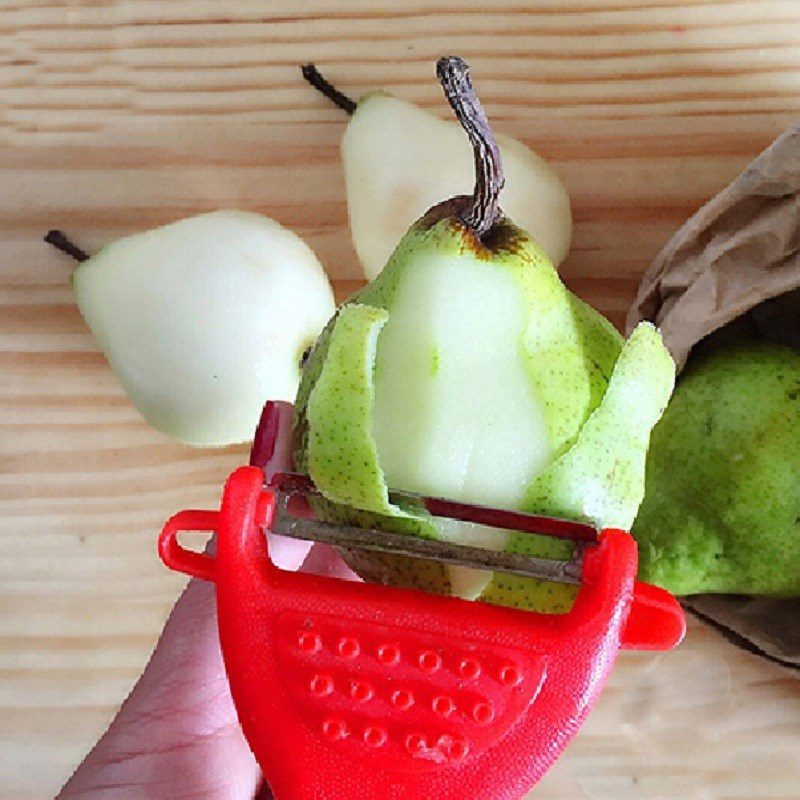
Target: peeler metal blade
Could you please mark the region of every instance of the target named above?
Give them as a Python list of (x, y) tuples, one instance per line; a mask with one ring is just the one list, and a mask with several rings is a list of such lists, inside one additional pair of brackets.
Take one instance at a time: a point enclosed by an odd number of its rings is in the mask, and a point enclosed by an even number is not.
[(328, 522), (316, 518), (305, 501), (322, 496), (309, 477), (295, 473), (277, 473), (268, 484), (277, 495), (276, 512), (271, 529), (275, 533), (297, 539), (327, 543), (342, 548), (348, 548), (434, 560), (444, 564), (461, 566), (563, 583), (580, 584), (582, 580), (583, 557), (587, 548), (598, 540), (598, 530), (589, 524), (536, 515), (393, 490), (388, 494), (391, 502), (423, 508), (433, 517), (470, 523), (496, 529), (549, 536), (574, 542), (573, 554), (569, 560), (545, 558), (441, 540), (427, 539), (405, 534)]

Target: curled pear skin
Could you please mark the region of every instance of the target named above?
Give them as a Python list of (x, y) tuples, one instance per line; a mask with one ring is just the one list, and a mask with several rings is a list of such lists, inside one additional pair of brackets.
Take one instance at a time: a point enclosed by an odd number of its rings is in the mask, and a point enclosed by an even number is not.
[[(455, 217), (433, 223), (425, 219), (412, 228), (381, 275), (342, 306), (318, 342), (305, 370), (294, 413), (294, 456), (297, 467), (311, 475), (331, 502), (317, 510), (329, 519), (421, 535), (474, 541), (480, 530), (444, 528), (418, 509), (397, 509), (388, 503), (387, 487), (587, 520), (599, 525), (630, 526), (644, 491), (644, 461), (650, 430), (667, 404), (675, 369), (656, 329), (644, 322), (625, 344), (613, 327), (564, 288), (543, 252), (510, 222), (502, 221), (497, 252), (478, 247)], [(464, 596), (549, 611), (566, 611), (575, 595), (572, 587), (463, 570), (359, 552), (349, 562), (365, 578)], [(554, 557), (569, 556), (562, 542), (511, 534), (504, 547)]]

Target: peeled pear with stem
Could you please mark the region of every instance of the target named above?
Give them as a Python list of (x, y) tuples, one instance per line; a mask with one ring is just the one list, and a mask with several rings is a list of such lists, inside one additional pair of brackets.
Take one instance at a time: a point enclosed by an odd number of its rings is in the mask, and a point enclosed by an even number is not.
[[(667, 403), (674, 381), (674, 365), (655, 327), (641, 324), (626, 343), (609, 322), (566, 289), (541, 246), (500, 211), (498, 200), (504, 181), (500, 152), (470, 81), (467, 64), (455, 56), (440, 59), (436, 68), (447, 98), (473, 146), (477, 182), (472, 195), (454, 197), (435, 206), (412, 225), (377, 278), (340, 307), (317, 342), (304, 371), (293, 418), (293, 454), (296, 468), (310, 475), (324, 496), (315, 509), (324, 519), (555, 557), (569, 557), (567, 543), (430, 517), (413, 503), (402, 506), (391, 503), (388, 488), (587, 521), (600, 526), (630, 527), (644, 492), (644, 460), (651, 430)], [(347, 556), (353, 569), (369, 579), (552, 612), (566, 610), (574, 597), (574, 588), (393, 556), (360, 553)]]
[(275, 221), (256, 213), (226, 210), (191, 217), (110, 243), (90, 257), (54, 231), (47, 239), (80, 261), (72, 277), (78, 306), (104, 354), (139, 411), (153, 427), (190, 445), (225, 445), (251, 440), (265, 400), (293, 400), (299, 383), (302, 357), (335, 309), (333, 293), (320, 262), (301, 238)]
[[(445, 197), (469, 193), (473, 182), (473, 153), (458, 124), (438, 117), (416, 105), (384, 92), (370, 92), (355, 102), (331, 86), (311, 64), (303, 68), (305, 78), (351, 116), (341, 144), (350, 226), (354, 247), (368, 280), (374, 279), (387, 262), (395, 247), (410, 225), (428, 209)], [(500, 135), (497, 139), (507, 180), (501, 199), (505, 212), (537, 242), (555, 266), (561, 264), (569, 249), (572, 236), (572, 218), (567, 191), (552, 167), (531, 149), (516, 139)]]

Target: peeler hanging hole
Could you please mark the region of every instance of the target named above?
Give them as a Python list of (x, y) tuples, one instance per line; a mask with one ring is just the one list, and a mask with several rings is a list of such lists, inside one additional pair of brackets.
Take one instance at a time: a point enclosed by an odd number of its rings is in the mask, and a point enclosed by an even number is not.
[(199, 554), (203, 554), (208, 546), (209, 540), (214, 531), (202, 531), (199, 533), (204, 533), (204, 536), (199, 536), (197, 531), (182, 530), (177, 533), (177, 541), (180, 546), (187, 551)]

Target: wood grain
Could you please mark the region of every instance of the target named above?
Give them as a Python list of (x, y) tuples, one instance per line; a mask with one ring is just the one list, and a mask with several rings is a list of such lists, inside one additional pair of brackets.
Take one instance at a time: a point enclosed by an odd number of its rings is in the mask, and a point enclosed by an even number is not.
[[(263, 211), (300, 232), (318, 252), (342, 297), (362, 278), (349, 240), (338, 146), (345, 120), (299, 80), (298, 64), (313, 59), (351, 95), (382, 86), (445, 116), (447, 111), (431, 75), (434, 58), (449, 50), (471, 61), (482, 97), (497, 128), (523, 139), (555, 164), (571, 191), (576, 221), (575, 243), (562, 274), (580, 294), (620, 324), (642, 271), (673, 230), (700, 204), (726, 183), (800, 112), (800, 5), (794, 0), (635, 1), (631, 0), (447, 0), (394, 1), (164, 0), (1, 0), (0, 5), (0, 658), (0, 798), (43, 798), (54, 792), (106, 724), (138, 674), (181, 583), (155, 559), (154, 537), (162, 521), (178, 507), (214, 505), (225, 474), (244, 457), (244, 447), (199, 451), (176, 445), (144, 426), (121, 391), (74, 307), (69, 286), (70, 263), (41, 244), (41, 233), (57, 224), (89, 250), (120, 235), (206, 209), (234, 206)], [(683, 649), (670, 656), (624, 655), (600, 706), (570, 750), (538, 789), (538, 800), (562, 798), (783, 799), (799, 797), (800, 689), (781, 673), (693, 625)]]

